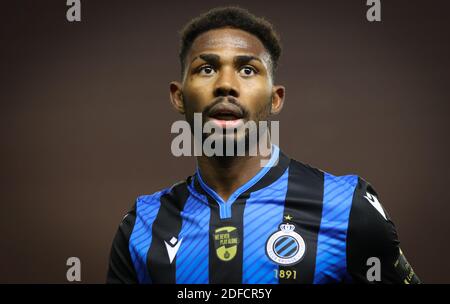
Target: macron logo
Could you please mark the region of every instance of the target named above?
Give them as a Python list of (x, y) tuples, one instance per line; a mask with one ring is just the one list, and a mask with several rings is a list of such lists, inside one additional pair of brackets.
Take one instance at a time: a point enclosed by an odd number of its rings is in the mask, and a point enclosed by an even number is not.
[(167, 251), (169, 256), (170, 264), (172, 263), (181, 244), (182, 239), (181, 238), (178, 242), (177, 238), (173, 237), (172, 237), (169, 245), (165, 240), (164, 242), (166, 246)]
[(387, 220), (386, 216), (383, 209), (382, 209), (381, 205), (378, 200), (376, 196), (373, 195), (368, 192), (366, 192), (366, 196), (364, 196), (383, 217)]

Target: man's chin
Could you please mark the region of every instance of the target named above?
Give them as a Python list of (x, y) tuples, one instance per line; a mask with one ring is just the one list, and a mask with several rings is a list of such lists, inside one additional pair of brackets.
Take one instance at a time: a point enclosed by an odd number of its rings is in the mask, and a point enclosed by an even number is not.
[[(244, 156), (248, 155), (250, 145), (256, 145), (256, 143), (250, 143), (248, 135), (244, 132), (237, 132), (233, 134), (212, 134), (206, 137), (203, 142), (203, 150), (208, 149), (214, 151), (214, 156)], [(205, 153), (206, 155), (210, 155), (212, 153)]]

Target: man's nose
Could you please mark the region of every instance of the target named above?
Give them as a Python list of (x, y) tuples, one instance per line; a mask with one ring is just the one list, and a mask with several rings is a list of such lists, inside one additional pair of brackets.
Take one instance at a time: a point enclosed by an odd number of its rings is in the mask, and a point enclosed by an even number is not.
[(234, 97), (239, 97), (239, 87), (236, 73), (235, 73), (234, 69), (230, 68), (225, 68), (219, 72), (219, 76), (216, 81), (214, 89), (214, 97), (223, 96), (228, 96), (230, 95)]

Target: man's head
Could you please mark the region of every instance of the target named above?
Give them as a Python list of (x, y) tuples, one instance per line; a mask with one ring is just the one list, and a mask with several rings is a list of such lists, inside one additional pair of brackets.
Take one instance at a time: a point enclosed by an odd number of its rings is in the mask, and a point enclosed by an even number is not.
[(277, 66), (278, 60), (281, 54), (281, 47), (279, 38), (272, 25), (264, 19), (255, 16), (246, 10), (238, 7), (225, 7), (213, 9), (193, 19), (185, 25), (181, 32), (181, 39), (179, 57), (181, 66), (182, 78), (186, 69), (186, 57), (191, 48), (193, 43), (198, 36), (210, 30), (229, 27), (230, 28), (240, 29), (249, 33), (257, 37), (264, 46), (270, 56), (271, 70), (272, 77)]
[(193, 128), (193, 113), (202, 113), (203, 122), (212, 121), (223, 127), (236, 126), (252, 119), (257, 123), (262, 120), (266, 120), (269, 115), (278, 113), (282, 108), (284, 97), (284, 87), (273, 85), (273, 76), (281, 51), (279, 40), (270, 23), (261, 18), (256, 17), (244, 9), (233, 7), (214, 9), (194, 19), (186, 25), (181, 34), (180, 60), (182, 65), (182, 83), (173, 81), (170, 85), (171, 100), (177, 111), (186, 115), (186, 119)]

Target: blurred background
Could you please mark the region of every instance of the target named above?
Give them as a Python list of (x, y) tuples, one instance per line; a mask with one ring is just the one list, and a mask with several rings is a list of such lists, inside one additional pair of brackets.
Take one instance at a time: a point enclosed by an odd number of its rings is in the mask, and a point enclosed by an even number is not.
[(178, 48), (180, 28), (193, 17), (213, 7), (231, 4), (241, 6), (272, 21), (281, 37), (284, 48), (275, 82), (287, 86), (285, 109), (277, 118), (280, 122), (280, 146), (291, 157), (337, 175), (358, 174), (371, 183), (396, 224), (404, 253), (422, 280), (428, 283), (450, 283), (450, 247), (448, 234), (450, 230), (449, 154), (449, 114), (450, 26), (448, 1), (382, 1), (381, 22), (368, 22), (366, 0), (331, 1), (316, 0), (300, 1), (131, 1), (81, 0), (81, 22), (68, 22), (66, 1), (20, 1), (3, 1), (0, 12), (0, 232), (0, 283), (66, 283), (67, 257), (79, 257), (82, 265), (81, 277), (83, 283), (104, 283), (111, 243), (119, 223), (138, 195), (153, 193), (191, 175), (195, 168), (195, 158), (172, 157), (170, 125), (181, 118), (170, 106), (168, 83), (179, 78)]

